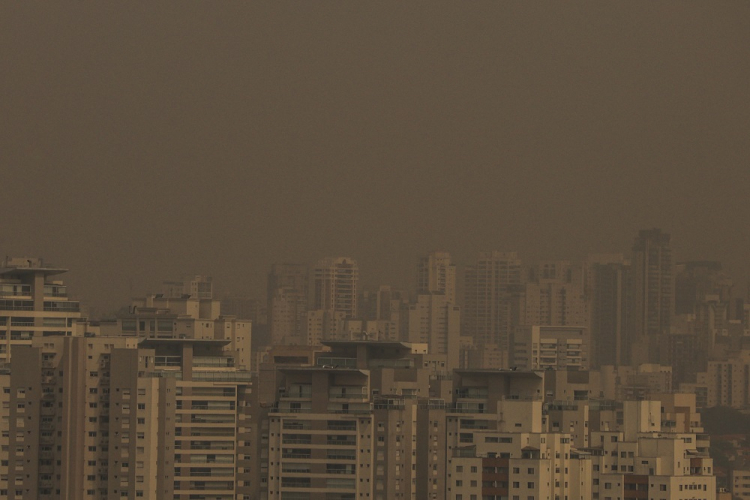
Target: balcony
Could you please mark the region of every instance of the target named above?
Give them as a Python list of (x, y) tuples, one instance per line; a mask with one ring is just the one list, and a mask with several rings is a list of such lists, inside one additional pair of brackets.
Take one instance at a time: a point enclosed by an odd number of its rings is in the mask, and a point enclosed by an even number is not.
[(204, 367), (227, 368), (233, 368), (235, 365), (234, 358), (229, 357), (213, 356), (204, 356), (200, 357), (193, 357), (193, 367)]
[(329, 393), (329, 399), (346, 399), (365, 400), (368, 398), (368, 394), (361, 392), (347, 392), (335, 390), (332, 389)]
[(414, 368), (414, 359), (370, 359), (368, 365), (369, 369), (382, 368), (405, 369), (409, 369)]
[(154, 356), (154, 365), (158, 367), (171, 367), (178, 368), (182, 366), (182, 360), (181, 356)]
[(483, 403), (477, 403), (459, 402), (452, 405), (449, 411), (452, 413), (479, 414), (483, 414), (488, 412), (488, 411)]
[(43, 310), (49, 312), (80, 312), (80, 307), (78, 302), (74, 301), (45, 301), (43, 306)]
[(357, 365), (357, 361), (356, 358), (330, 357), (319, 357), (316, 362), (317, 366), (323, 367), (338, 368), (345, 368), (356, 369)]
[(338, 414), (360, 414), (369, 413), (372, 411), (373, 407), (371, 403), (353, 403), (349, 404), (345, 403), (330, 403), (328, 406), (327, 411), (331, 413)]
[(4, 284), (0, 286), (0, 297), (22, 297), (31, 297), (31, 289), (30, 285), (24, 285)]
[(44, 297), (53, 297), (57, 298), (62, 297), (67, 297), (67, 287), (58, 285), (44, 285)]
[(405, 410), (405, 404), (404, 400), (400, 399), (382, 399), (374, 401), (374, 410)]
[(197, 371), (193, 373), (193, 380), (198, 381), (223, 382), (250, 383), (253, 375), (249, 372), (235, 371), (222, 372), (208, 371)]

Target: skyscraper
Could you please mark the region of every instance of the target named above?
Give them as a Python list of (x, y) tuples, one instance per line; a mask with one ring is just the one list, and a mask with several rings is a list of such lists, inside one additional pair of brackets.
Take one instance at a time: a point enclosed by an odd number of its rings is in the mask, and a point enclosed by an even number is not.
[(307, 319), (308, 299), (308, 267), (300, 264), (282, 263), (284, 264), (274, 264), (268, 276), (268, 319), (272, 345), (290, 344), (299, 345), (305, 344), (305, 324)]
[(358, 265), (353, 259), (344, 257), (336, 258), (326, 258), (318, 262), (314, 271), (314, 286), (313, 309), (325, 310), (345, 313), (345, 318), (356, 318), (358, 311), (357, 307), (358, 283)]
[(460, 334), (460, 308), (452, 303), (441, 293), (425, 293), (418, 295), (415, 302), (405, 311), (408, 328), (406, 332), (407, 341), (413, 343), (423, 343), (428, 344), (430, 354), (441, 355), (445, 356), (448, 369), (459, 368)]
[(631, 264), (621, 255), (594, 255), (589, 257), (587, 264), (588, 292), (591, 302), (591, 329), (593, 360), (593, 366), (613, 365), (617, 366), (629, 364), (630, 360), (633, 330), (632, 325), (632, 295), (633, 289)]
[(674, 290), (672, 256), (669, 234), (663, 233), (659, 228), (649, 230), (641, 230), (634, 243), (633, 250), (634, 322), (636, 341), (633, 347), (640, 352), (634, 354), (633, 362), (656, 362), (658, 335), (669, 332), (674, 306)]
[(506, 253), (493, 251), (480, 253), (476, 264), (466, 269), (464, 310), (463, 311), (463, 334), (472, 337), (477, 348), (496, 347), (508, 353), (510, 336), (514, 323), (512, 301), (513, 290), (522, 284), (522, 273), (521, 262), (515, 252)]
[(456, 304), (456, 266), (452, 264), (449, 252), (433, 252), (428, 255), (420, 258), (418, 266), (417, 281), (417, 293), (443, 293), (449, 303)]
[(524, 293), (521, 302), (519, 323), (528, 326), (540, 325), (553, 326), (589, 326), (588, 300), (585, 295), (583, 273), (579, 266), (573, 266), (567, 261), (541, 262), (532, 269), (532, 279), (523, 286)]

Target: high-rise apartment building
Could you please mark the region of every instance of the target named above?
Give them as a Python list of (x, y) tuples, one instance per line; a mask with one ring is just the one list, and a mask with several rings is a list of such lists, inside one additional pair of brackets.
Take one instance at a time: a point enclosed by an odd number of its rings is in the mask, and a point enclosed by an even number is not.
[(513, 293), (518, 294), (523, 281), (521, 261), (515, 252), (505, 253), (493, 251), (480, 253), (476, 263), (466, 268), (464, 308), (462, 312), (463, 324), (463, 334), (473, 339), (475, 348), (481, 349), (485, 346), (496, 347), (506, 354), (505, 368), (507, 366), (507, 355), (512, 328), (519, 322), (514, 316), (515, 309), (513, 301)]
[[(429, 489), (417, 490), (420, 464), (416, 457), (436, 456), (425, 462), (437, 468), (442, 460), (441, 451), (445, 434), (442, 419), (432, 416), (428, 402), (429, 390), (428, 372), (422, 366), (422, 356), (413, 352), (410, 344), (395, 342), (346, 341), (324, 343), (331, 351), (316, 354), (315, 366), (270, 365), (261, 371), (254, 409), (255, 442), (261, 444), (254, 456), (255, 483), (262, 485), (253, 498), (283, 499), (292, 498), (343, 500), (353, 498), (370, 498), (375, 500), (436, 498), (443, 490), (442, 475), (430, 475)], [(427, 485), (427, 476), (421, 476), (420, 482)], [(419, 428), (418, 422), (430, 424)]]
[(250, 493), (245, 427), (250, 421), (247, 407), (250, 373), (236, 369), (237, 359), (222, 350), (226, 341), (206, 339), (141, 339), (125, 337), (42, 337), (34, 339), (32, 345), (18, 348), (11, 363), (9, 426), (9, 445), (14, 451), (9, 455), (7, 497), (13, 499), (71, 499), (136, 498), (185, 500), (203, 498), (234, 500)]
[(721, 302), (728, 304), (731, 300), (733, 284), (731, 279), (723, 273), (721, 263), (716, 261), (691, 261), (679, 263), (675, 267), (675, 314), (696, 314), (700, 304), (710, 296)]
[(672, 254), (669, 235), (658, 229), (641, 230), (634, 242), (632, 264), (634, 293), (633, 291), (634, 305), (633, 303), (635, 336), (633, 347), (635, 359), (630, 360), (634, 363), (649, 362), (657, 362), (658, 335), (669, 332), (674, 308), (674, 287)]
[(588, 294), (590, 302), (590, 327), (592, 342), (592, 364), (597, 367), (607, 365), (619, 366), (629, 364), (631, 355), (633, 334), (632, 313), (633, 291), (631, 265), (621, 254), (617, 256), (590, 256), (587, 262)]
[(590, 341), (587, 327), (577, 326), (522, 326), (517, 328), (514, 337), (512, 364), (520, 369), (531, 370), (588, 370), (590, 366)]
[(187, 275), (176, 281), (165, 281), (163, 284), (163, 296), (170, 298), (179, 298), (189, 296), (198, 299), (213, 299), (213, 286), (212, 277), (200, 275)]
[(456, 266), (452, 263), (450, 254), (447, 252), (433, 252), (419, 259), (417, 277), (417, 294), (434, 293), (440, 293), (444, 294), (448, 302), (454, 304), (456, 303)]
[(273, 265), (268, 275), (267, 291), (268, 303), (268, 318), (271, 342), (272, 345), (302, 345), (306, 344), (305, 331), (305, 324), (307, 320), (309, 293), (308, 283), (309, 279), (309, 271), (306, 265), (298, 264), (283, 263)]
[(314, 282), (313, 305), (312, 309), (325, 310), (344, 313), (346, 318), (357, 318), (358, 312), (358, 265), (353, 259), (344, 257), (328, 258), (319, 261), (314, 270)]
[(177, 297), (167, 297), (163, 293), (134, 299), (128, 313), (120, 314), (116, 319), (100, 321), (98, 327), (99, 334), (103, 336), (128, 336), (155, 339), (202, 339), (206, 340), (219, 339), (224, 340), (224, 350), (237, 354), (238, 359), (237, 367), (243, 370), (250, 370), (252, 366), (252, 321), (221, 314), (221, 301), (208, 298), (201, 299), (188, 294)]
[(448, 370), (459, 368), (460, 342), (460, 308), (453, 303), (448, 301), (446, 296), (442, 293), (418, 294), (416, 300), (405, 312), (407, 325), (406, 332), (406, 340), (411, 343), (427, 343), (430, 354), (444, 355), (446, 359), (446, 366)]
[(19, 345), (30, 345), (33, 338), (45, 336), (70, 336), (75, 334), (77, 322), (81, 316), (79, 302), (68, 299), (67, 288), (63, 282), (52, 278), (68, 271), (66, 269), (43, 263), (43, 259), (33, 258), (5, 258), (0, 269), (0, 365), (9, 362), (12, 348)]
[(544, 372), (479, 370), (459, 370), (454, 373), (453, 385), (454, 400), (447, 413), (447, 462), (446, 499), (562, 498), (582, 500), (591, 498), (591, 468), (589, 456), (573, 449), (570, 435), (564, 432), (550, 432), (546, 429), (542, 397)]
[(523, 293), (520, 299), (519, 324), (524, 325), (569, 326), (589, 326), (589, 302), (585, 292), (583, 268), (573, 267), (568, 261), (542, 262), (532, 269), (530, 280), (523, 287)]

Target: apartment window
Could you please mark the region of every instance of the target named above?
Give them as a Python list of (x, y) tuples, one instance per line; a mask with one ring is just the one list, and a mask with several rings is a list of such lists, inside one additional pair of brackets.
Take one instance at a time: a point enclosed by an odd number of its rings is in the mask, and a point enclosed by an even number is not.
[(534, 488), (534, 482), (528, 482), (527, 484), (527, 488), (532, 489)]
[(662, 491), (667, 491), (667, 486), (664, 484), (663, 484), (659, 486), (661, 492)]
[(462, 487), (463, 485), (463, 484), (462, 480), (456, 480), (456, 486), (458, 487)]
[(471, 466), (471, 472), (473, 473), (477, 473), (478, 471), (477, 467), (475, 466)]

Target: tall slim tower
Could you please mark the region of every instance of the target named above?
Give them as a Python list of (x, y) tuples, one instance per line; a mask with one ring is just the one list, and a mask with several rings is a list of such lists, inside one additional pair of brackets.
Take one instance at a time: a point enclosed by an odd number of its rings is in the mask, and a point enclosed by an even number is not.
[(663, 333), (669, 333), (674, 306), (674, 289), (672, 255), (670, 244), (670, 236), (659, 229), (641, 230), (634, 243), (632, 264), (633, 268), (635, 347), (640, 347), (638, 353), (634, 353), (633, 363), (656, 362), (658, 336)]
[(434, 293), (443, 293), (449, 303), (456, 304), (456, 266), (452, 264), (449, 252), (433, 252), (428, 255), (420, 258), (418, 266), (417, 281), (417, 294)]
[(306, 327), (308, 303), (308, 269), (306, 265), (284, 263), (282, 264), (274, 264), (268, 276), (268, 307), (267, 311), (272, 345), (291, 344), (300, 345), (306, 343)]
[(512, 299), (514, 288), (518, 288), (522, 281), (522, 268), (520, 260), (515, 252), (506, 253), (494, 251), (480, 253), (476, 264), (466, 268), (464, 312), (463, 310), (463, 334), (473, 338), (475, 348), (494, 347), (508, 353), (511, 330), (514, 324)]
[(593, 363), (596, 367), (604, 365), (626, 365), (630, 363), (632, 344), (632, 295), (633, 289), (631, 264), (623, 256), (591, 255), (587, 263), (588, 292), (591, 302), (591, 328)]
[(327, 258), (319, 261), (314, 270), (314, 286), (313, 309), (323, 310), (344, 313), (346, 319), (357, 318), (357, 303), (358, 265), (352, 258), (340, 257), (336, 258)]

